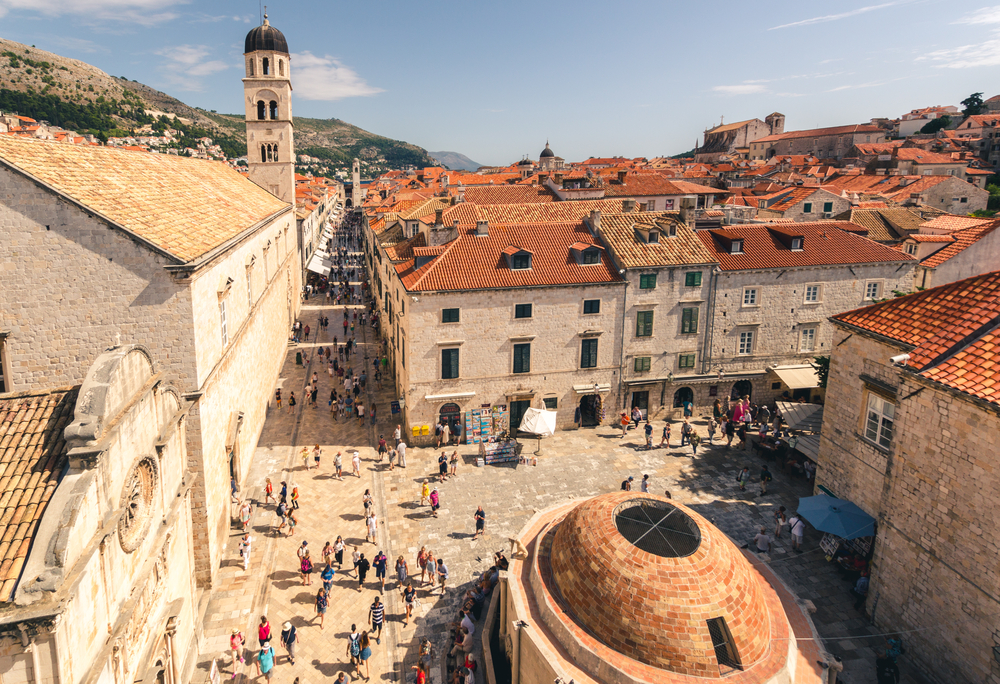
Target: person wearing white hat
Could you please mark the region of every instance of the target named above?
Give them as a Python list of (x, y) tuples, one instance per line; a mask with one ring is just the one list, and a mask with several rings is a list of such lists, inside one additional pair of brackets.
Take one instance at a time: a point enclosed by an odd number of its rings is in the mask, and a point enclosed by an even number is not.
[(296, 628), (290, 622), (286, 621), (283, 625), (283, 630), (280, 635), (280, 639), (282, 646), (286, 649), (290, 664), (295, 664), (295, 657), (296, 645), (298, 640)]

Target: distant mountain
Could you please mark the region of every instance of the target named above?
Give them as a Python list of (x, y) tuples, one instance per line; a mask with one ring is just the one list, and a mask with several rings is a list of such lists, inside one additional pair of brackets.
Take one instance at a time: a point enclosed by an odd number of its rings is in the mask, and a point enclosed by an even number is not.
[(439, 152), (428, 152), (429, 156), (435, 160), (438, 164), (445, 166), (453, 170), (462, 170), (475, 171), (483, 165), (476, 162), (464, 155), (456, 152), (444, 151)]
[[(246, 154), (244, 115), (226, 115), (191, 107), (171, 96), (137, 82), (112, 76), (89, 64), (0, 38), (0, 111), (12, 112), (82, 133), (89, 132), (99, 137), (124, 136), (146, 124), (156, 124), (164, 114), (171, 119), (170, 125), (182, 131), (181, 146), (193, 146), (198, 137), (212, 137), (231, 158)], [(336, 119), (297, 118), (295, 122), (296, 152), (328, 161), (331, 166), (348, 168), (355, 157), (367, 162), (363, 171), (367, 177), (388, 169), (412, 165), (418, 168), (435, 164), (425, 150), (415, 145), (377, 135)]]

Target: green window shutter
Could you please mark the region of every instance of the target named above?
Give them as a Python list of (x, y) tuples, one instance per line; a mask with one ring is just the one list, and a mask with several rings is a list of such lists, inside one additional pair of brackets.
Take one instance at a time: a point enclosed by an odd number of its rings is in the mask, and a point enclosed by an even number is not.
[(597, 363), (598, 339), (586, 339), (582, 341), (581, 356), (581, 368), (593, 368), (597, 367)]
[(811, 213), (812, 211), (812, 203), (804, 203), (803, 208), (803, 212), (806, 213)]
[(653, 327), (653, 311), (642, 311), (637, 313), (637, 321), (636, 336), (651, 336)]
[(689, 272), (685, 274), (685, 286), (690, 287), (696, 287), (701, 285), (702, 273), (700, 272)]
[(697, 333), (698, 329), (699, 308), (686, 308), (682, 310), (682, 334), (690, 334)]
[(833, 202), (825, 202), (823, 206), (823, 211), (828, 213), (833, 211)]

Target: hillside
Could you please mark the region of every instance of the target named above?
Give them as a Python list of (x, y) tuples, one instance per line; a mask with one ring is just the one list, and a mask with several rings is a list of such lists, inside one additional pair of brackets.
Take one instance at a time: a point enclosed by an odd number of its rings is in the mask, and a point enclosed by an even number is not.
[[(144, 125), (156, 123), (163, 115), (171, 119), (170, 126), (183, 132), (182, 146), (200, 137), (212, 137), (231, 158), (245, 155), (245, 131), (242, 115), (223, 115), (189, 106), (175, 98), (138, 82), (112, 76), (89, 64), (0, 38), (0, 111), (12, 112), (83, 133), (90, 132), (100, 137), (123, 136)], [(331, 167), (348, 168), (354, 158), (362, 159), (365, 176), (408, 165), (429, 166), (436, 164), (421, 147), (374, 134), (339, 120), (295, 118), (296, 152), (329, 161)]]
[(459, 170), (476, 171), (483, 165), (476, 162), (464, 155), (460, 153), (448, 151), (441, 151), (439, 152), (428, 152), (429, 156), (439, 164), (444, 166), (452, 170)]

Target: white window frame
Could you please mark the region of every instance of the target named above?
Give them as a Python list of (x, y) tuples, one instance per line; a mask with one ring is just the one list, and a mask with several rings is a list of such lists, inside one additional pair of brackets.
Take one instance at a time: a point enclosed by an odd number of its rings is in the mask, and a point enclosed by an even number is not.
[(755, 330), (747, 330), (745, 331), (740, 331), (738, 341), (737, 352), (739, 356), (748, 356), (754, 354)]
[[(875, 301), (882, 298), (883, 294), (884, 281), (876, 279), (874, 280), (867, 280), (865, 284), (864, 301)], [(876, 289), (875, 294), (870, 294), (873, 285)]]
[(917, 243), (908, 243), (905, 247), (905, 253), (911, 256), (915, 256), (917, 252)]
[(656, 209), (656, 201), (655, 199), (651, 199), (647, 201), (647, 211), (655, 211)]
[(756, 287), (745, 287), (743, 290), (743, 307), (755, 307), (759, 306), (759, 289)]
[[(804, 304), (818, 304), (822, 302), (822, 298), (823, 288), (821, 283), (813, 283), (809, 284), (806, 284), (804, 292)], [(810, 288), (815, 288), (815, 298), (810, 299)]]
[(816, 348), (816, 341), (817, 327), (813, 326), (812, 327), (802, 328), (800, 331), (799, 352), (814, 352)]
[(892, 441), (895, 416), (895, 404), (878, 393), (869, 390), (867, 394), (863, 424), (863, 435), (865, 440), (883, 449), (890, 449)]
[(224, 298), (219, 301), (220, 320), (222, 343), (223, 348), (227, 347), (229, 342), (228, 333), (226, 299)]

